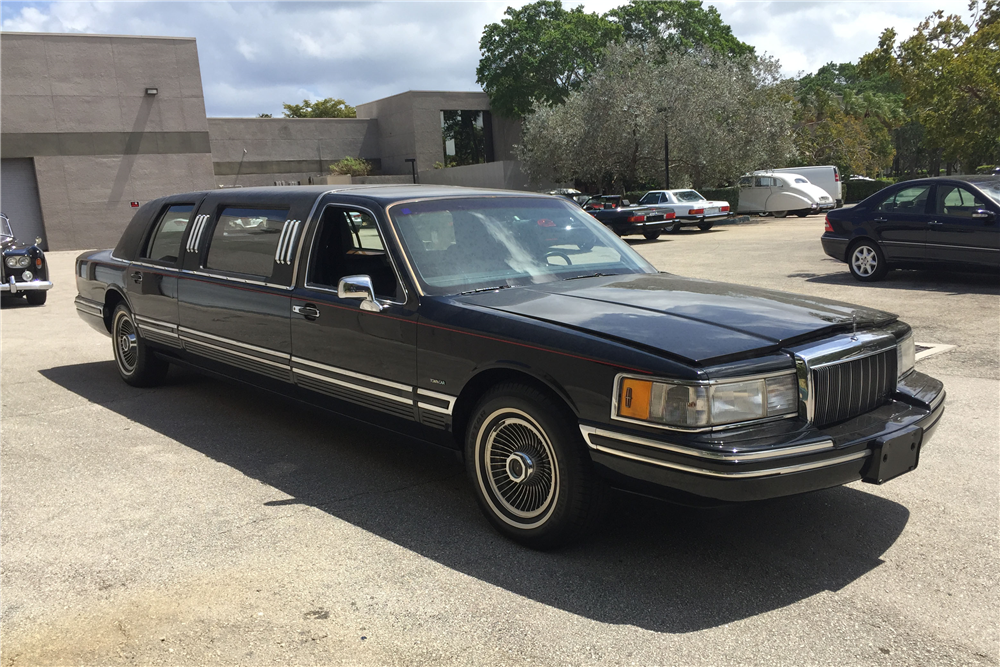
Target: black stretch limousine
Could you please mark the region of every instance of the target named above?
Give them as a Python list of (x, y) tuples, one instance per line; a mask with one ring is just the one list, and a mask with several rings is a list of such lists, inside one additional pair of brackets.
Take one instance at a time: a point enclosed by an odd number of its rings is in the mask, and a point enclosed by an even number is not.
[(140, 208), (115, 249), (83, 254), (77, 261), (77, 310), (93, 327), (111, 336), (118, 369), (125, 382), (141, 386), (161, 381), (170, 363), (182, 363), (276, 390), (295, 398), (465, 452), (468, 472), (484, 513), (500, 532), (535, 547), (551, 546), (572, 537), (596, 515), (607, 485), (688, 501), (746, 501), (806, 492), (859, 480), (880, 483), (916, 468), (922, 446), (943, 415), (943, 384), (915, 370), (911, 329), (891, 314), (831, 301), (659, 273), (611, 232), (574, 204), (545, 195), (429, 186), (350, 186), (240, 189), (187, 193), (152, 201)]

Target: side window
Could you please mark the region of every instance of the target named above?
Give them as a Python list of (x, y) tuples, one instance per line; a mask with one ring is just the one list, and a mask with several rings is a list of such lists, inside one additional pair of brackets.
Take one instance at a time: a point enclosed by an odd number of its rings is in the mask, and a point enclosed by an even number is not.
[(751, 187), (753, 183), (753, 179), (750, 176), (740, 177), (739, 184), (740, 187)]
[(925, 213), (924, 212), (931, 185), (922, 185), (902, 189), (889, 197), (880, 204), (877, 210), (883, 212)]
[(324, 212), (315, 235), (311, 252), (307, 282), (312, 285), (323, 286), (335, 291), (341, 278), (353, 275), (366, 275), (371, 278), (376, 296), (395, 301), (402, 300), (403, 296), (390, 260), (386, 253), (375, 219), (367, 212), (342, 208), (328, 207)]
[(968, 190), (959, 186), (939, 185), (937, 195), (937, 214), (942, 215), (971, 218), (977, 210), (985, 207), (985, 202)]
[(648, 205), (655, 204), (660, 202), (660, 194), (655, 192), (651, 192), (646, 194), (640, 199), (638, 203), (642, 205)]
[(267, 278), (271, 276), (274, 265), (276, 251), (289, 210), (259, 209), (228, 207), (222, 210), (213, 233), (206, 263), (207, 268), (216, 270), (246, 274)]
[(755, 187), (769, 187), (770, 183), (769, 184), (770, 179), (766, 177), (755, 177)]
[(190, 219), (194, 204), (181, 204), (168, 207), (157, 223), (146, 249), (142, 257), (153, 261), (173, 263), (177, 262), (182, 237)]

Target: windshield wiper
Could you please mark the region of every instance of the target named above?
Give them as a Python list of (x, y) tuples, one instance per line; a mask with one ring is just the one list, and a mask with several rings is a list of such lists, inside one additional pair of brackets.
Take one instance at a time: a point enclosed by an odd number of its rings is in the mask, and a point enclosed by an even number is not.
[(500, 290), (511, 287), (511, 285), (505, 285), (494, 286), (488, 287), (483, 287), (459, 293), (459, 295), (465, 295), (484, 292)]
[(591, 274), (583, 275), (567, 278), (564, 280), (573, 280), (586, 278), (601, 277), (606, 277), (611, 276), (622, 275), (615, 273), (613, 274), (598, 272)]

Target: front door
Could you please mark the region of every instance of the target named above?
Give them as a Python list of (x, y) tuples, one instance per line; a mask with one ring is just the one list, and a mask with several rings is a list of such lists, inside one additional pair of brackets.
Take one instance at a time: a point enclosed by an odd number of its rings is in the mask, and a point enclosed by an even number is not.
[[(363, 207), (329, 205), (322, 212), (314, 229), (305, 275), (292, 294), (291, 334), (292, 338), (292, 365), (295, 382), (314, 399), (317, 393), (333, 401), (331, 407), (344, 411), (348, 403), (410, 420), (416, 419), (414, 392), (416, 377), (416, 326), (415, 297), (409, 299), (383, 240), (376, 214)], [(362, 309), (362, 300), (338, 297), (338, 282), (345, 276), (368, 275), (373, 285), (380, 312)]]
[[(1000, 266), (1000, 228), (995, 207), (983, 197), (960, 185), (940, 184), (936, 188), (934, 221), (929, 228), (927, 243), (928, 259), (964, 264), (981, 268)], [(991, 217), (988, 212), (994, 212)]]

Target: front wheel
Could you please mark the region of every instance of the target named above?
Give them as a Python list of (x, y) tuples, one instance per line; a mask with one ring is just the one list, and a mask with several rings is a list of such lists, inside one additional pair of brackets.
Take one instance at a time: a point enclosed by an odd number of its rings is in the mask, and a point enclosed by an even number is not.
[(507, 383), (493, 388), (480, 401), (474, 411), (467, 430), (465, 448), (467, 471), (475, 490), (478, 503), (491, 524), (502, 534), (529, 547), (543, 549), (562, 545), (578, 537), (599, 514), (604, 502), (604, 483), (597, 478), (578, 429), (566, 408), (538, 389), (518, 383)]
[(146, 387), (155, 385), (162, 381), (168, 370), (168, 363), (156, 357), (139, 334), (132, 313), (126, 304), (120, 303), (113, 313), (112, 337), (115, 359), (120, 375), (125, 382), (133, 386)]
[(29, 304), (35, 306), (39, 306), (45, 304), (47, 297), (47, 291), (41, 290), (36, 290), (26, 292), (26, 297)]
[(800, 211), (796, 212), (797, 217), (803, 218), (807, 217), (810, 213), (809, 211)]
[(880, 280), (888, 273), (888, 266), (884, 254), (876, 243), (868, 240), (863, 240), (854, 245), (849, 252), (848, 263), (852, 275), (860, 281), (869, 282)]
[(643, 235), (645, 239), (652, 241), (658, 239), (661, 235), (662, 232), (659, 231), (655, 232), (644, 232)]

